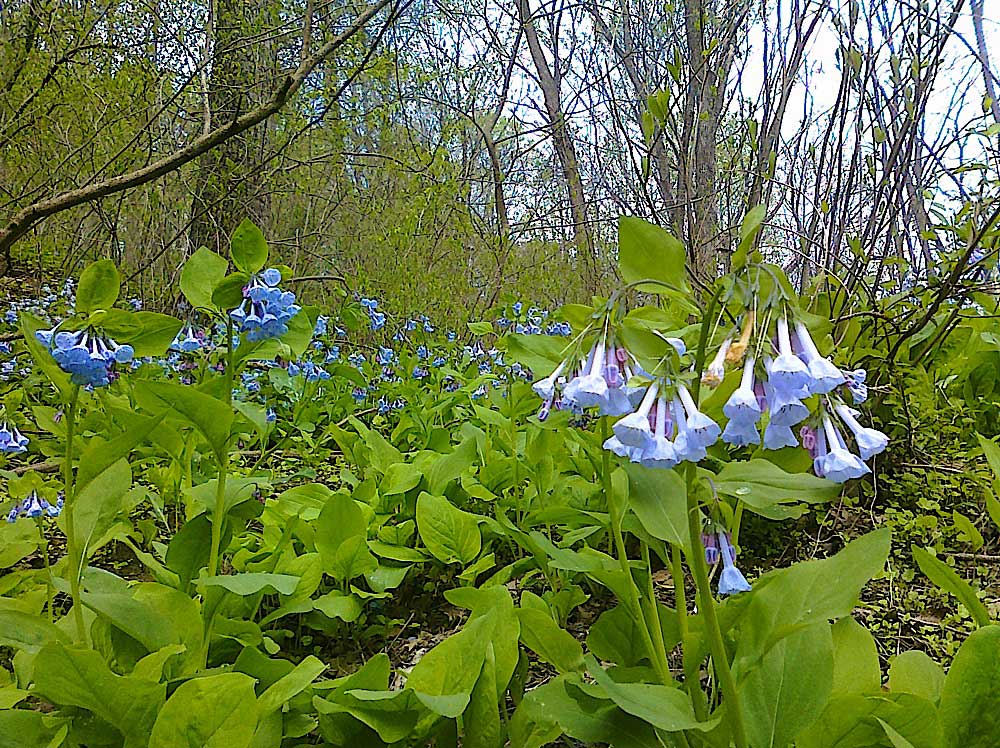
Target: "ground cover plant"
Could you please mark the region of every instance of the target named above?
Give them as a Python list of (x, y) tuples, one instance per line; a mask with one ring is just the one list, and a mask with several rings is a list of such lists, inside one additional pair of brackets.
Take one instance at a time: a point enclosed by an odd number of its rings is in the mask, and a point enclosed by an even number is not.
[[(693, 288), (682, 244), (667, 231), (634, 217), (619, 220), (617, 259), (621, 284), (611, 295), (549, 311), (515, 301), (463, 330), (438, 330), (430, 316), (393, 320), (374, 298), (344, 290), (337, 306), (320, 310), (288, 291), (292, 270), (273, 262), (262, 231), (246, 220), (232, 234), (228, 258), (204, 248), (191, 255), (180, 274), (178, 315), (143, 310), (140, 301), (121, 299), (121, 277), (112, 260), (98, 260), (62, 289), (12, 306), (5, 319), (0, 456), (5, 521), (0, 528), (0, 746), (633, 746), (964, 747), (996, 745), (1000, 630), (983, 593), (945, 562), (945, 535), (915, 536), (903, 517), (796, 562), (746, 565), (755, 540), (856, 502), (878, 456), (907, 436), (870, 425), (885, 399), (868, 413), (872, 382), (858, 364), (862, 328), (837, 331), (829, 292), (819, 283), (802, 296), (755, 248), (764, 211), (747, 214), (729, 272), (708, 288)], [(932, 582), (959, 629), (942, 652), (886, 651), (877, 605), (862, 602), (883, 584), (894, 585), (912, 553), (909, 574)], [(956, 511), (953, 524), (979, 549), (988, 526)], [(976, 447), (1000, 475), (1000, 446), (980, 436)], [(987, 517), (1000, 521), (1000, 505), (986, 487)]]

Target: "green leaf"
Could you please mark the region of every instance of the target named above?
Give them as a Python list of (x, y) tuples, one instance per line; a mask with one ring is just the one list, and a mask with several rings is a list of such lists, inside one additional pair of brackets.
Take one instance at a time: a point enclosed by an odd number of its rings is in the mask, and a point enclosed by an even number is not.
[(87, 710), (111, 725), (123, 735), (125, 748), (138, 748), (146, 746), (154, 720), (165, 698), (166, 686), (162, 684), (153, 684), (137, 678), (115, 675), (96, 651), (71, 647), (52, 641), (38, 652), (33, 664), (34, 692), (56, 705), (76, 707)]
[(955, 510), (953, 513), (953, 519), (955, 526), (960, 532), (971, 546), (974, 551), (978, 551), (984, 544), (984, 538), (968, 517)]
[(627, 283), (635, 283), (646, 279), (661, 282), (638, 285), (637, 290), (650, 293), (664, 293), (667, 288), (684, 292), (688, 290), (685, 268), (686, 259), (684, 246), (677, 238), (662, 228), (637, 217), (621, 216), (618, 225), (618, 263), (623, 280)]
[(731, 462), (726, 464), (713, 481), (719, 493), (739, 499), (752, 510), (764, 510), (777, 504), (796, 502), (817, 503), (832, 500), (840, 494), (841, 485), (806, 473), (788, 473), (768, 460), (753, 459), (747, 462)]
[(299, 582), (299, 577), (291, 575), (255, 572), (253, 573), (240, 573), (233, 575), (224, 575), (201, 578), (200, 583), (206, 586), (220, 587), (239, 596), (247, 596), (256, 594), (267, 589), (271, 589), (281, 594), (290, 595), (294, 592)]
[(462, 441), (451, 453), (441, 456), (434, 461), (427, 472), (429, 491), (434, 494), (442, 494), (450, 482), (456, 479), (468, 468), (473, 464), (477, 456), (476, 439), (471, 436)]
[(205, 247), (201, 247), (186, 261), (182, 269), (180, 279), (180, 289), (193, 308), (209, 310), (213, 308), (212, 297), (215, 288), (225, 276), (228, 269), (228, 261), (221, 256)]
[(744, 218), (741, 224), (739, 233), (740, 241), (731, 259), (731, 266), (734, 271), (738, 271), (746, 266), (749, 251), (753, 246), (760, 231), (761, 226), (766, 216), (766, 207), (761, 204), (751, 209)]
[(56, 718), (38, 711), (5, 709), (0, 711), (0, 748), (53, 748), (62, 745), (69, 728), (69, 720)]
[(109, 334), (120, 344), (126, 343), (132, 346), (136, 357), (162, 356), (168, 349), (183, 325), (182, 321), (169, 315), (148, 311), (130, 312), (136, 326), (135, 330), (122, 335), (116, 336), (106, 327)]
[(253, 274), (263, 269), (268, 260), (268, 247), (262, 231), (248, 218), (244, 218), (232, 235), (230, 241), (230, 251), (233, 262), (237, 268), (248, 274)]
[(910, 693), (927, 699), (932, 702), (938, 702), (946, 678), (942, 667), (924, 652), (917, 650), (911, 650), (897, 655), (890, 660), (887, 686), (892, 693)]
[(416, 506), (416, 515), (418, 530), (421, 540), (433, 556), (444, 563), (456, 563), (470, 564), (476, 557), (481, 549), (481, 537), (476, 516), (458, 509), (448, 499), (422, 492), (418, 498)]
[(353, 622), (361, 615), (361, 604), (356, 597), (336, 590), (322, 596), (314, 601), (314, 609), (331, 618), (338, 618), (347, 622)]
[(518, 362), (527, 367), (539, 378), (550, 374), (565, 357), (568, 352), (566, 348), (567, 344), (565, 340), (557, 336), (512, 334), (508, 334), (503, 339), (503, 344), (511, 360)]
[(498, 693), (496, 666), (492, 642), (486, 642), (486, 653), (481, 671), (470, 695), (469, 703), (463, 715), (464, 734), (461, 748), (501, 748), (504, 744), (499, 708), (499, 702), (504, 696), (504, 692)]
[(994, 440), (988, 439), (981, 434), (977, 434), (977, 438), (986, 458), (988, 463), (996, 478), (1000, 478), (1000, 448)]
[(211, 303), (214, 308), (221, 310), (231, 310), (241, 305), (244, 299), (243, 289), (250, 281), (249, 274), (238, 272), (226, 276), (216, 284), (212, 292)]
[(160, 711), (149, 737), (149, 748), (249, 748), (257, 727), (258, 711), (253, 679), (246, 675), (233, 672), (193, 679), (179, 686)]
[(103, 259), (90, 264), (81, 274), (77, 289), (75, 308), (78, 314), (87, 315), (99, 309), (108, 310), (112, 308), (119, 295), (121, 282), (120, 275), (114, 262), (109, 259)]
[[(126, 497), (132, 485), (132, 472), (128, 462), (123, 459), (119, 459), (89, 480), (74, 498), (74, 509), (72, 513), (76, 541), (81, 544), (82, 556), (81, 561), (85, 561), (94, 550), (93, 543), (105, 533), (114, 523), (118, 515), (123, 511)], [(60, 527), (69, 521), (70, 513), (65, 513), (59, 517)]]
[(867, 695), (835, 695), (829, 702), (821, 718), (796, 738), (795, 748), (888, 748), (886, 725), (915, 748), (941, 748), (941, 734), (937, 711), (933, 703), (910, 694), (890, 694), (879, 693)]
[(325, 672), (326, 666), (322, 661), (310, 655), (300, 662), (294, 669), (267, 688), (261, 695), (258, 702), (259, 713), (263, 715), (281, 708), (285, 703), (302, 692), (312, 684), (314, 680)]
[(316, 523), (315, 545), (322, 557), (325, 570), (330, 571), (336, 565), (338, 549), (350, 538), (357, 537), (367, 538), (367, 525), (361, 508), (354, 499), (344, 493), (336, 493), (327, 501)]
[(988, 626), (991, 622), (989, 612), (969, 583), (964, 580), (948, 565), (921, 548), (914, 545), (911, 549), (913, 556), (921, 570), (931, 581), (943, 590), (957, 597), (966, 608), (979, 626)]
[(862, 536), (828, 559), (800, 562), (788, 568), (770, 572), (757, 581), (740, 622), (736, 661), (743, 672), (747, 672), (781, 638), (810, 625), (850, 615), (858, 601), (861, 590), (866, 583), (883, 569), (890, 549), (890, 534), (888, 528)]
[(829, 623), (821, 622), (804, 627), (784, 638), (767, 651), (762, 660), (747, 672), (735, 672), (750, 744), (758, 748), (784, 748), (790, 745), (795, 737), (821, 717), (832, 689), (834, 673), (833, 642)]
[(494, 332), (492, 322), (484, 321), (480, 321), (478, 322), (471, 322), (467, 323), (467, 327), (474, 335), (479, 336), (485, 335)]
[(615, 704), (624, 711), (639, 718), (658, 729), (670, 732), (693, 729), (703, 731), (711, 730), (719, 722), (718, 718), (705, 722), (698, 722), (687, 694), (677, 687), (645, 683), (619, 683), (612, 679), (591, 654), (584, 657), (587, 670)]
[(391, 496), (405, 493), (418, 485), (422, 477), (422, 471), (411, 463), (398, 463), (389, 466), (379, 486), (379, 493), (384, 496)]
[(215, 454), (218, 463), (223, 464), (227, 458), (227, 444), (234, 416), (233, 410), (224, 402), (190, 387), (169, 382), (143, 382), (135, 387), (136, 396), (149, 395), (146, 402), (153, 408), (159, 410), (169, 409), (179, 416), (203, 435)]
[(81, 453), (76, 477), (75, 488), (77, 494), (100, 474), (122, 459), (128, 457), (132, 450), (145, 441), (162, 420), (163, 416), (148, 417), (137, 416), (129, 421), (127, 430), (118, 436), (108, 441), (92, 440)]
[(362, 535), (355, 535), (345, 540), (338, 548), (334, 556), (332, 563), (325, 567), (325, 571), (338, 581), (347, 581), (374, 571), (378, 566), (378, 562), (369, 550), (366, 537)]
[(544, 661), (552, 665), (561, 673), (584, 670), (582, 646), (569, 632), (559, 627), (547, 612), (536, 609), (522, 607), (515, 612), (520, 625), (520, 638), (526, 647), (534, 652)]
[(455, 718), (465, 711), (486, 657), (486, 645), (494, 627), (494, 617), (488, 614), (473, 619), (458, 633), (446, 639), (424, 655), (413, 668), (407, 681), (407, 687), (412, 689), (424, 705), (432, 711), (444, 717)]
[(1000, 672), (1000, 626), (990, 625), (982, 628), (970, 635), (960, 648), (945, 679), (940, 702), (940, 717), (945, 739), (945, 748), (995, 748), (1000, 730), (1000, 684), (996, 675)]
[(17, 609), (0, 607), (0, 646), (9, 647), (32, 655), (48, 643), (60, 641), (69, 644), (69, 638), (58, 628), (44, 618)]
[(629, 478), (629, 505), (647, 532), (656, 538), (684, 548), (689, 547), (690, 539), (687, 524), (687, 496), (685, 482), (674, 470), (649, 469), (633, 462), (624, 466)]
[(875, 640), (868, 630), (851, 617), (843, 617), (832, 627), (833, 657), (833, 693), (858, 694), (878, 691), (881, 685), (881, 672)]

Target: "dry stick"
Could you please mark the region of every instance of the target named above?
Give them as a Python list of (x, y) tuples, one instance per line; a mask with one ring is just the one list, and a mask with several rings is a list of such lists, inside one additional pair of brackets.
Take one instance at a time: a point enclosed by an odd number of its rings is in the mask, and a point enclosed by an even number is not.
[(0, 254), (8, 250), (17, 241), (24, 236), (39, 222), (51, 215), (118, 192), (142, 185), (175, 170), (224, 142), (262, 122), (277, 113), (298, 90), (315, 68), (362, 29), (373, 16), (391, 4), (394, 0), (379, 0), (376, 4), (368, 7), (349, 28), (320, 47), (316, 53), (302, 61), (294, 71), (286, 76), (269, 101), (257, 108), (197, 138), (188, 145), (173, 153), (140, 169), (81, 188), (68, 191), (25, 207), (13, 216), (6, 227), (0, 230)]

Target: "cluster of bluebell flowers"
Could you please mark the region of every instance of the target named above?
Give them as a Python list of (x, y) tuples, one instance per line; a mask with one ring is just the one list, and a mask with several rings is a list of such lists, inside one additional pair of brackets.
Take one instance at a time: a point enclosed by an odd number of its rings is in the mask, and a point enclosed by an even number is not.
[(256, 341), (279, 337), (288, 331), (288, 322), (300, 311), (294, 293), (280, 289), (281, 273), (275, 268), (269, 268), (258, 274), (251, 276), (250, 282), (243, 289), (244, 302), (231, 312), (231, 316), (238, 325), (240, 331), (246, 334), (247, 340)]
[(709, 526), (702, 535), (702, 543), (705, 550), (706, 562), (710, 565), (715, 565), (721, 560), (724, 565), (719, 576), (718, 587), (719, 594), (725, 596), (751, 590), (751, 586), (743, 574), (736, 566), (735, 560), (737, 555), (736, 549), (732, 542), (728, 531)]
[(20, 517), (37, 518), (45, 516), (56, 517), (61, 513), (64, 503), (61, 493), (54, 505), (33, 490), (28, 497), (18, 502), (8, 513), (6, 518), (7, 522), (12, 524), (17, 521)]
[(106, 386), (116, 379), (118, 375), (117, 367), (130, 363), (134, 357), (134, 349), (128, 344), (119, 345), (113, 340), (92, 329), (73, 331), (62, 331), (55, 328), (36, 332), (36, 337), (50, 352), (53, 358), (63, 371), (71, 375), (71, 381), (75, 384), (93, 388)]
[[(845, 398), (849, 397), (854, 405), (863, 402), (867, 396), (864, 370), (845, 372), (820, 354), (804, 322), (791, 322), (785, 313), (776, 320), (774, 340), (767, 339), (763, 329), (755, 345), (750, 344), (756, 315), (749, 311), (744, 317), (740, 337), (728, 336), (703, 374), (702, 382), (709, 386), (717, 386), (725, 376), (725, 364), (742, 365), (741, 383), (726, 402), (723, 411), (728, 420), (721, 439), (732, 446), (760, 445), (769, 450), (801, 446), (805, 447), (814, 459), (813, 465), (816, 475), (841, 483), (871, 472), (865, 461), (882, 452), (888, 446), (888, 438), (880, 431), (862, 425), (857, 419), (859, 412), (847, 405)], [(851, 451), (844, 435), (845, 428), (852, 436), (858, 454)], [(763, 421), (765, 425), (762, 438), (758, 427)]]
[(16, 427), (12, 427), (5, 421), (0, 424), (0, 453), (14, 454), (26, 452), (29, 441)]

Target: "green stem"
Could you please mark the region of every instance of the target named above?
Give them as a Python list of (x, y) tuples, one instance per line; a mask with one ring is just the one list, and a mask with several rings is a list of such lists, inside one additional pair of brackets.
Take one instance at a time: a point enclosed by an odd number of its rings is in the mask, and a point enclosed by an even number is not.
[(66, 447), (62, 468), (64, 488), (64, 509), (68, 564), (68, 569), (73, 611), (78, 640), (89, 645), (89, 634), (86, 628), (83, 613), (80, 586), (83, 565), (82, 550), (78, 545), (75, 528), (74, 511), (75, 492), (73, 466), (74, 453), (75, 426), (80, 387), (76, 385), (73, 389), (65, 415), (66, 429)]
[(674, 544), (671, 548), (671, 572), (674, 580), (675, 600), (679, 634), (681, 639), (685, 682), (697, 718), (703, 721), (708, 718), (708, 710), (707, 701), (704, 693), (701, 688), (698, 673), (698, 662), (694, 659), (692, 650), (693, 646), (690, 635), (690, 626), (688, 614), (685, 585), (680, 548)]
[(651, 559), (649, 547), (646, 543), (641, 543), (641, 549), (643, 561), (647, 568), (647, 585), (646, 589), (647, 613), (647, 627), (651, 629), (653, 642), (657, 658), (659, 662), (659, 670), (671, 680), (669, 663), (663, 635), (663, 631), (659, 616), (659, 611), (653, 581)]
[[(225, 519), (225, 494), (229, 460), (228, 450), (222, 455), (217, 455), (218, 476), (212, 524), (211, 545), (208, 567), (208, 576), (215, 576), (218, 572), (222, 530)], [(232, 393), (234, 381), (234, 359), (232, 343), (234, 332), (232, 318), (227, 316), (227, 332), (226, 363), (224, 375), (225, 401), (232, 408)]]
[[(610, 473), (610, 452), (602, 448), (602, 467), (601, 474), (602, 486), (609, 512), (612, 535), (619, 563), (622, 571), (632, 586), (634, 593), (634, 599), (639, 605), (637, 623), (641, 625), (641, 631), (650, 661), (665, 685), (670, 682), (669, 670), (664, 671), (653, 642), (649, 626), (641, 601), (641, 595), (632, 576), (621, 528), (621, 522), (612, 493)], [(609, 436), (607, 416), (602, 416), (600, 420), (601, 426), (601, 444), (605, 442)]]
[(715, 601), (712, 595), (703, 545), (701, 539), (701, 524), (698, 503), (695, 493), (696, 465), (689, 463), (686, 470), (689, 533), (691, 537), (692, 550), (688, 560), (695, 579), (700, 610), (717, 679), (721, 687), (734, 742), (737, 748), (747, 748), (747, 741), (741, 707), (715, 608)]
[(47, 608), (50, 621), (54, 622), (54, 592), (49, 554), (49, 542), (45, 530), (42, 518), (40, 516), (36, 520), (42, 543), (42, 549), (47, 596)]
[[(697, 478), (697, 466), (693, 463), (687, 463), (685, 475), (688, 522), (691, 550), (688, 560), (695, 581), (698, 603), (717, 680), (721, 688), (734, 743), (737, 748), (744, 748), (748, 746), (741, 706), (715, 608), (715, 601), (712, 594), (703, 544), (701, 538), (701, 517), (695, 489)], [(722, 292), (721, 285), (710, 300), (701, 328), (695, 363), (695, 377), (692, 388), (692, 397), (697, 403), (700, 392), (700, 380), (704, 367), (710, 326)]]

